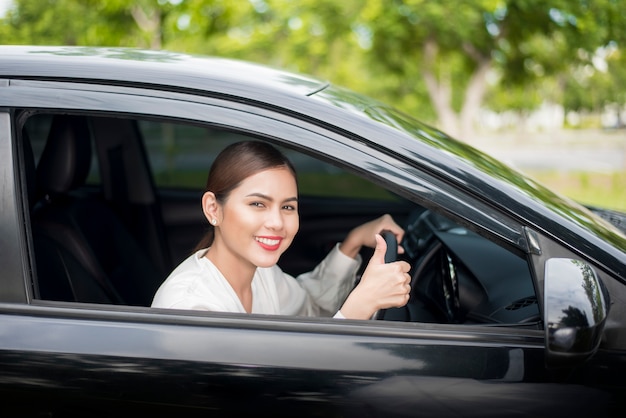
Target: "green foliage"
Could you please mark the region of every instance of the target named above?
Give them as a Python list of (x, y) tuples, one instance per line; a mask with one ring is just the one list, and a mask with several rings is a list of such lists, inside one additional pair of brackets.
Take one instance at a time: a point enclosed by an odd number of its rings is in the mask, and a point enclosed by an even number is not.
[[(438, 111), (440, 115), (444, 110), (459, 112), (470, 111), (463, 106), (472, 106), (481, 101), (481, 77), (488, 76), (488, 71), (480, 72), (481, 68), (489, 67), (491, 72), (500, 75), (499, 80), (506, 80), (505, 90), (509, 93), (528, 91), (528, 85), (535, 89), (546, 77), (556, 77), (573, 65), (589, 61), (596, 49), (612, 40), (623, 41), (624, 2), (615, 0), (585, 1), (558, 0), (549, 2), (541, 0), (481, 0), (465, 1), (443, 0), (436, 2), (424, 0), (368, 1), (362, 17), (373, 33), (372, 62), (384, 73), (398, 74), (405, 80), (416, 72), (429, 79), (410, 79), (414, 83), (425, 82), (433, 84), (430, 93), (431, 103), (443, 103)], [(518, 97), (514, 106), (537, 106), (536, 100), (530, 100), (526, 97)], [(473, 91), (478, 95), (473, 99), (467, 95)], [(495, 85), (494, 90), (500, 90), (503, 86)]]
[(486, 99), (487, 106), (491, 109), (497, 112), (516, 111), (522, 113), (536, 109), (541, 105), (544, 98), (541, 93), (541, 91), (534, 86), (527, 84), (523, 85), (502, 85), (501, 88), (491, 90)]
[[(430, 123), (453, 115), (470, 117), (485, 102), (494, 109), (533, 109), (550, 92), (550, 100), (563, 100), (568, 109), (594, 109), (611, 104), (625, 104), (626, 81), (623, 49), (626, 39), (626, 0), (438, 0), (299, 0), (114, 0), (13, 0), (14, 7), (0, 22), (0, 36), (4, 44), (130, 46), (240, 58), (315, 75), (388, 102)], [(607, 57), (608, 67), (604, 73), (590, 66), (596, 51), (611, 44), (615, 54)]]
[(581, 112), (592, 112), (599, 113), (611, 107), (619, 109), (626, 105), (626, 54), (616, 48), (610, 47), (604, 50), (604, 59), (602, 68), (595, 68), (590, 65), (574, 67), (564, 74), (564, 91), (563, 104), (566, 110)]
[(8, 12), (7, 16), (3, 19), (0, 28), (0, 33), (4, 44), (29, 44), (72, 45), (83, 44), (86, 40), (83, 35), (88, 29), (90, 23), (98, 19), (97, 13), (89, 8), (86, 3), (73, 0), (20, 0), (15, 2), (14, 9)]

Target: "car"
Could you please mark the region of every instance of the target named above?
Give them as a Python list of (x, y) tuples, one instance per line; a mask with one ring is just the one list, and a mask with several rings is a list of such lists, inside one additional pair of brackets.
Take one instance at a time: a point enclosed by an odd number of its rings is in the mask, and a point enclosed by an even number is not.
[[(553, 192), (501, 162), (388, 105), (317, 78), (244, 61), (171, 52), (123, 48), (60, 46), (0, 46), (0, 266), (0, 394), (6, 416), (240, 416), (259, 413), (275, 416), (358, 417), (625, 416), (626, 405), (626, 214), (583, 206)], [(209, 167), (218, 152), (232, 142), (251, 139), (270, 142), (288, 154), (298, 171), (300, 231), (278, 264), (293, 276), (311, 270), (350, 229), (387, 212), (406, 230), (395, 257), (411, 263), (411, 298), (405, 307), (381, 310), (369, 321), (151, 308), (154, 291), (178, 263), (190, 254), (208, 226), (199, 204)], [(362, 260), (368, 260), (372, 249), (362, 249)]]

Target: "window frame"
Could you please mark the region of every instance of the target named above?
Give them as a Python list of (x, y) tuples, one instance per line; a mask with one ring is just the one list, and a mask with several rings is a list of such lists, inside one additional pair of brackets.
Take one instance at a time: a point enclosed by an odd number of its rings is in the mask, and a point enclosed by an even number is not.
[[(469, 195), (424, 171), (420, 171), (364, 143), (345, 136), (304, 119), (299, 119), (253, 105), (185, 94), (155, 91), (153, 96), (143, 90), (115, 87), (111, 93), (101, 86), (72, 85), (68, 90), (67, 83), (52, 82), (33, 95), (32, 86), (27, 87), (32, 93), (15, 102), (20, 108), (43, 109), (41, 110), (134, 118), (146, 118), (233, 130), (262, 137), (273, 142), (333, 163), (350, 164), (336, 156), (351, 155), (350, 169), (381, 186), (390, 187), (400, 194), (428, 207), (442, 209), (456, 220), (475, 228), (495, 242), (521, 254), (526, 254), (522, 225), (489, 205)], [(61, 87), (66, 92), (62, 103), (57, 102), (52, 106), (50, 93)], [(28, 289), (25, 303), (33, 303), (32, 295)], [(305, 136), (309, 147), (304, 147), (299, 141)], [(11, 96), (18, 97), (20, 88), (16, 88)], [(509, 234), (498, 234), (498, 230), (507, 230)], [(375, 168), (376, 175), (369, 172), (367, 168)], [(125, 94), (125, 100), (119, 100), (119, 94)], [(477, 216), (464, 213), (465, 208)], [(163, 115), (164, 108), (173, 110)], [(47, 305), (49, 301), (35, 301)], [(34, 82), (40, 88), (41, 82)]]

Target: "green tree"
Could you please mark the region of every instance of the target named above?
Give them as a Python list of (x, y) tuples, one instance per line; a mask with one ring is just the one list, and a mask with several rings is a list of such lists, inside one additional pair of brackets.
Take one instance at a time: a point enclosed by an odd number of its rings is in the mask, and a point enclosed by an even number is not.
[(237, 32), (246, 34), (245, 45), (241, 44), (240, 52), (245, 58), (292, 70), (311, 74), (330, 79), (335, 83), (362, 91), (368, 83), (370, 74), (364, 64), (364, 51), (358, 44), (359, 40), (353, 26), (353, 16), (357, 15), (362, 5), (362, 0), (301, 0), (296, 2), (288, 0), (251, 0), (257, 15), (245, 27), (236, 26)]
[(563, 77), (563, 105), (566, 111), (571, 111), (581, 114), (590, 114), (595, 115), (599, 126), (601, 114), (607, 110), (614, 110), (616, 114), (616, 127), (622, 127), (621, 113), (626, 105), (626, 57), (623, 50), (619, 50), (614, 47), (609, 47), (602, 52), (597, 59), (599, 63), (595, 66), (589, 65), (573, 66)]
[(613, 106), (616, 112), (616, 127), (620, 128), (625, 126), (625, 122), (621, 116), (623, 111), (626, 106), (626, 49), (613, 49), (607, 57), (607, 74), (610, 79), (608, 93), (608, 103)]
[[(509, 84), (525, 84), (564, 70), (569, 65), (590, 58), (593, 51), (613, 40), (622, 38), (625, 21), (624, 0), (599, 0), (592, 2), (581, 0), (555, 0), (547, 3), (542, 0), (471, 0), (460, 2), (453, 0), (430, 1), (424, 0), (369, 0), (360, 18), (372, 33), (371, 63), (381, 67), (382, 71), (397, 75), (407, 83), (423, 83), (426, 87), (440, 124), (445, 130), (460, 138), (471, 139), (476, 113), (482, 104), (488, 87), (488, 76), (495, 71)], [(421, 79), (410, 79), (416, 75)]]
[(13, 0), (14, 5), (0, 25), (0, 35), (5, 43), (10, 44), (108, 46), (124, 46), (157, 49), (164, 48), (167, 35), (177, 35), (171, 29), (184, 10), (180, 1), (164, 0), (135, 0), (131, 2), (124, 0)]
[(205, 0), (177, 0), (175, 9), (163, 28), (165, 35), (164, 48), (182, 52), (223, 56), (228, 57), (249, 58), (253, 52), (250, 48), (254, 39), (266, 24), (267, 16), (256, 8), (253, 1)]
[(97, 11), (89, 7), (86, 3), (73, 0), (14, 0), (13, 8), (8, 11), (0, 26), (0, 36), (4, 44), (27, 44), (74, 45), (84, 42), (84, 35), (89, 29), (89, 25), (98, 18)]
[[(241, 58), (316, 75), (393, 104), (423, 120), (437, 122), (445, 130), (461, 138), (471, 140), (476, 113), (485, 101), (494, 108), (508, 105), (521, 109), (531, 108), (542, 100), (529, 91), (547, 92), (546, 85), (575, 85), (570, 77), (557, 78), (569, 68), (585, 68), (582, 64), (591, 62), (595, 51), (611, 40), (621, 49), (626, 37), (626, 0), (554, 0), (548, 4), (541, 0), (342, 0), (238, 0), (106, 0), (14, 0), (14, 7), (0, 23), (2, 43), (26, 44), (130, 46)], [(618, 67), (612, 67), (609, 78), (619, 73)], [(591, 81), (577, 78), (583, 88)], [(552, 93), (555, 100), (561, 100), (557, 93)]]

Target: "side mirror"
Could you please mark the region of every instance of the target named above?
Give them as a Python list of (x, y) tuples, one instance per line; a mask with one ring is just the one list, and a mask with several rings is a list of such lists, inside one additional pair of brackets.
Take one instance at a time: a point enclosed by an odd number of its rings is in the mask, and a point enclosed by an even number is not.
[(606, 289), (591, 266), (583, 261), (565, 258), (548, 259), (545, 266), (544, 311), (544, 327), (546, 335), (546, 362), (548, 367), (562, 367), (571, 366), (584, 360), (594, 354), (600, 344), (609, 308), (609, 298)]

